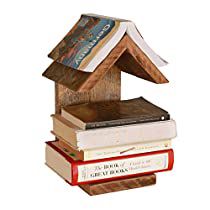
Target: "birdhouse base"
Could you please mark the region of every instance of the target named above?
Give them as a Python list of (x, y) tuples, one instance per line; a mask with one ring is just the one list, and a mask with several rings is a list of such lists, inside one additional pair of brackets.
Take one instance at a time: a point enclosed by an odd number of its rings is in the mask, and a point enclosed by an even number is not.
[(107, 193), (114, 192), (131, 189), (138, 188), (146, 186), (148, 186), (156, 184), (156, 175), (154, 174), (149, 174), (151, 175), (146, 175), (124, 179), (117, 180), (113, 181), (108, 181), (100, 183), (96, 183), (80, 185), (78, 186), (84, 191), (91, 196), (96, 195), (104, 194)]

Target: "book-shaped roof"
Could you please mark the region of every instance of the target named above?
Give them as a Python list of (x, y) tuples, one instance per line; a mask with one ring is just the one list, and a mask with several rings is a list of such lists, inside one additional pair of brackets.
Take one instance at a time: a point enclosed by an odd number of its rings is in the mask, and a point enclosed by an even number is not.
[(72, 90), (81, 92), (90, 90), (106, 73), (114, 64), (121, 70), (152, 82), (159, 83), (169, 82), (157, 68), (168, 63), (155, 53), (146, 43), (136, 28), (133, 22), (130, 21), (94, 15), (82, 15), (80, 19), (64, 38), (52, 51), (49, 55), (54, 61), (42, 75), (58, 83), (66, 86)]

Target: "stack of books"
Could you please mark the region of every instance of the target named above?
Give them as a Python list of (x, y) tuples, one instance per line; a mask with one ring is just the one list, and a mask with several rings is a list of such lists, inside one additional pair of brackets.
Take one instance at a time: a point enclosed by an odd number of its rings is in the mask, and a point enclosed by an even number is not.
[(161, 108), (153, 104), (142, 97), (128, 100), (89, 103), (85, 103), (76, 105), (68, 105), (62, 108), (60, 114), (52, 115), (53, 123), (53, 133), (56, 137), (55, 141), (46, 142), (46, 164), (72, 185), (79, 185), (88, 183), (101, 182), (108, 180), (116, 180), (124, 178), (133, 177), (171, 170), (173, 166), (173, 151), (171, 145), (171, 140), (176, 137), (176, 124), (174, 120), (170, 118), (169, 113)]

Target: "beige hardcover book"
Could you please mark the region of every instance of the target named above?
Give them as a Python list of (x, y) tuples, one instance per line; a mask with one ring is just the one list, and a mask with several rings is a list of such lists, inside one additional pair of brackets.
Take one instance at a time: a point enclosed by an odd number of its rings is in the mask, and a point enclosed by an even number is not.
[(64, 139), (71, 145), (79, 150), (89, 149), (96, 148), (112, 146), (120, 146), (120, 145), (152, 141), (158, 141), (166, 139), (173, 139), (176, 135), (176, 125), (174, 120), (161, 121), (157, 122), (136, 124), (132, 125), (120, 126), (105, 128), (93, 129), (87, 130), (83, 130), (77, 127), (59, 115), (53, 115), (53, 131), (62, 138)]
[(64, 151), (66, 152), (73, 158), (84, 161), (95, 160), (114, 157), (122, 156), (127, 155), (139, 154), (144, 153), (156, 151), (171, 149), (171, 140), (165, 140), (149, 142), (132, 144), (124, 145), (120, 146), (106, 147), (91, 149), (78, 150), (74, 148), (63, 139), (56, 136), (59, 138), (58, 142), (58, 146)]

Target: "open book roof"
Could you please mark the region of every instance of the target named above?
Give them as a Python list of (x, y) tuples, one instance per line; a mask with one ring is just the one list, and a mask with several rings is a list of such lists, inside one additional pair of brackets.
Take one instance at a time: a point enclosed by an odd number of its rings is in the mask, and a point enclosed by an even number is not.
[(94, 15), (82, 15), (80, 19), (64, 38), (52, 51), (49, 55), (54, 61), (50, 66), (42, 75), (54, 81), (64, 85), (73, 90), (78, 91), (87, 91), (91, 89), (105, 74), (114, 64), (121, 70), (141, 78), (157, 83), (163, 83), (168, 82), (162, 73), (158, 70), (158, 66), (162, 66), (168, 63), (155, 53), (146, 43), (132, 22), (125, 20)]

